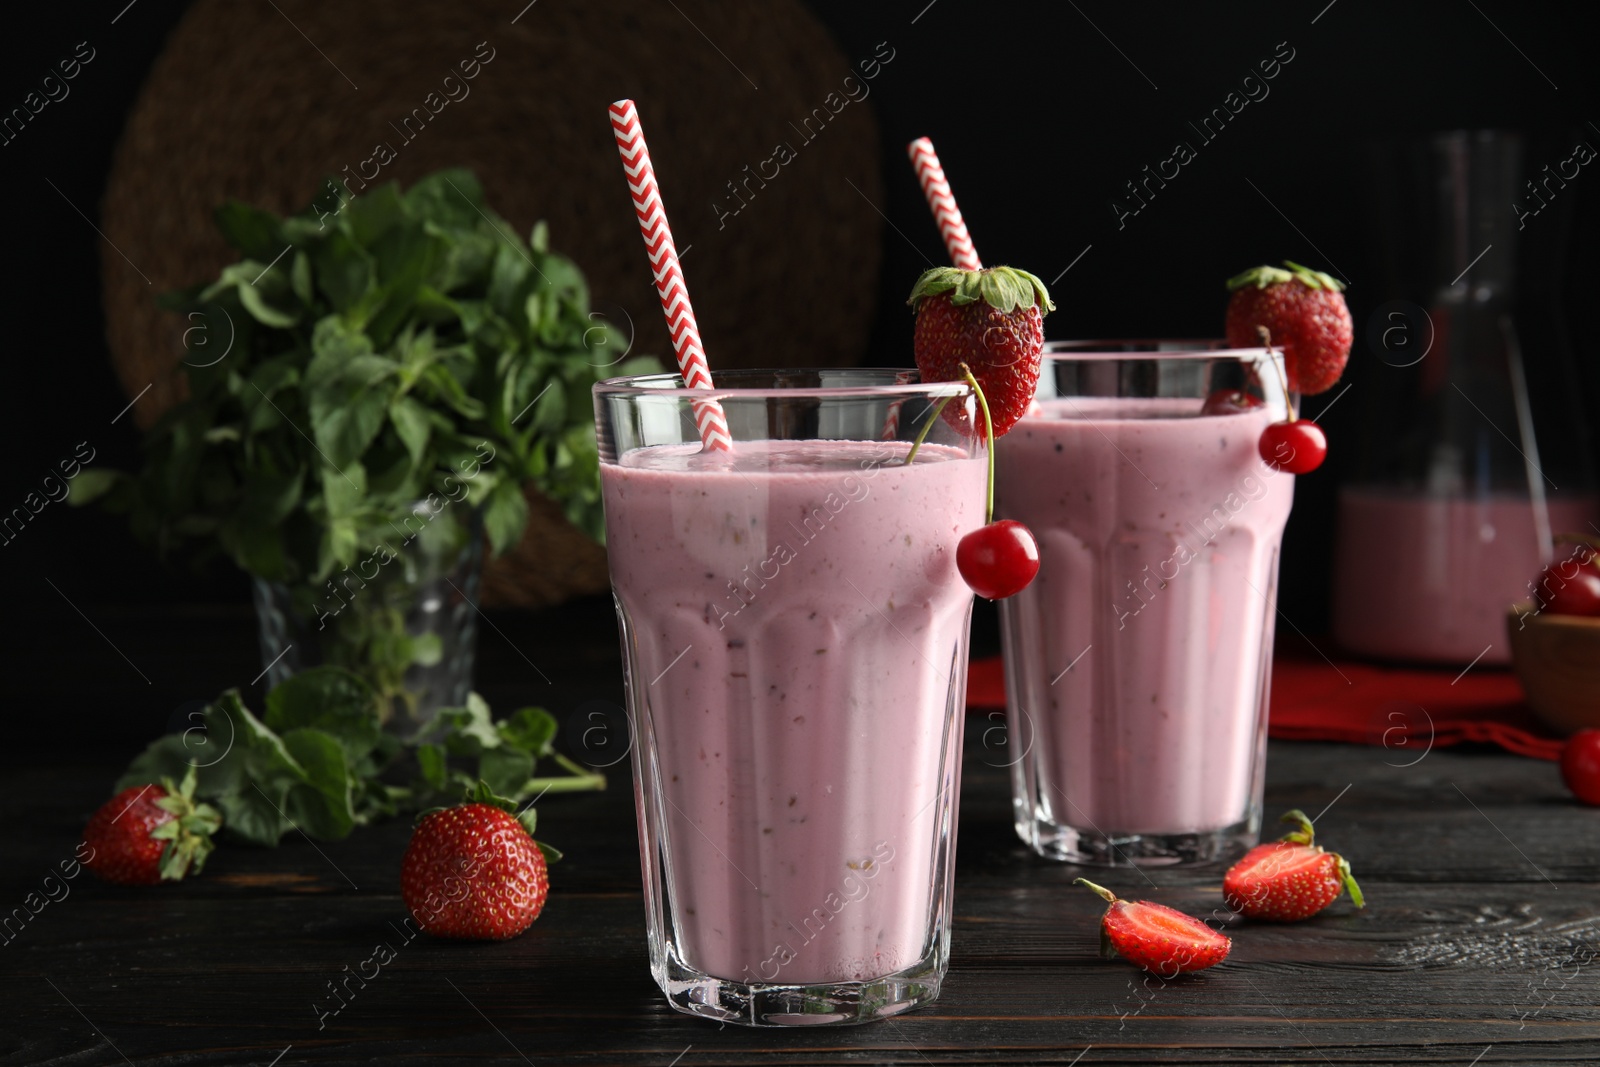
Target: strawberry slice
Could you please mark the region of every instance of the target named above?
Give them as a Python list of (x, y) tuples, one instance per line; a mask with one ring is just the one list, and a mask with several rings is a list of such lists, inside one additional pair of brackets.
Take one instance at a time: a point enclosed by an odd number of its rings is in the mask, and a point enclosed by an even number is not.
[(1168, 977), (1211, 967), (1225, 959), (1231, 950), (1231, 940), (1194, 917), (1160, 904), (1144, 901), (1129, 902), (1119, 899), (1110, 891), (1082, 877), (1075, 882), (1089, 888), (1111, 904), (1101, 920), (1102, 948), (1106, 956), (1119, 955), (1145, 969)]
[[(1029, 409), (1040, 373), (1043, 342), (1042, 316), (1055, 308), (1043, 282), (1027, 272), (1003, 266), (972, 271), (953, 267), (933, 268), (919, 278), (908, 301), (916, 311), (913, 346), (916, 364), (924, 381), (959, 381), (965, 377), (962, 364), (968, 365), (986, 395), (996, 439), (1006, 433)], [(959, 429), (966, 430), (966, 413), (951, 409), (944, 417)]]
[(1226, 906), (1251, 918), (1286, 922), (1299, 921), (1320, 913), (1347, 889), (1356, 908), (1364, 907), (1364, 896), (1352, 875), (1350, 865), (1343, 857), (1314, 845), (1314, 828), (1305, 814), (1297, 808), (1283, 815), (1281, 821), (1297, 824), (1299, 828), (1276, 842), (1254, 847), (1226, 873), (1223, 885)]

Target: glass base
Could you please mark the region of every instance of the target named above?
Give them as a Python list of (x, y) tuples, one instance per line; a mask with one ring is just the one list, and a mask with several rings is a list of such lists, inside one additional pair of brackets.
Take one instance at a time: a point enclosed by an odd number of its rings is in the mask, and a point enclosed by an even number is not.
[(1018, 833), (1035, 852), (1047, 859), (1085, 865), (1155, 867), (1207, 864), (1235, 859), (1259, 842), (1260, 814), (1254, 812), (1250, 817), (1219, 830), (1162, 834), (1158, 833), (1104, 832), (1094, 829), (1082, 829), (1039, 819), (1017, 822)]
[(933, 951), (909, 968), (872, 980), (793, 985), (742, 982), (710, 976), (690, 967), (669, 950), (658, 982), (675, 1010), (716, 1021), (755, 1027), (786, 1026), (849, 1025), (865, 1023), (905, 1012), (937, 999), (947, 964), (936, 939)]

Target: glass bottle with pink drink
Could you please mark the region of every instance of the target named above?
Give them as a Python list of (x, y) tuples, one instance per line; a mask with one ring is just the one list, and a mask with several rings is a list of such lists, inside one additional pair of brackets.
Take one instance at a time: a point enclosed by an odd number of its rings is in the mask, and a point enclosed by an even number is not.
[[(1591, 462), (1592, 444), (1558, 302), (1565, 221), (1542, 203), (1566, 184), (1546, 166), (1542, 186), (1526, 178), (1522, 138), (1500, 131), (1455, 131), (1430, 137), (1413, 153), (1409, 173), (1425, 177), (1403, 227), (1392, 227), (1407, 251), (1428, 261), (1413, 270), (1425, 280), (1395, 279), (1421, 302), (1389, 301), (1372, 310), (1361, 352), (1363, 377), (1350, 402), (1364, 430), (1355, 439), (1339, 501), (1332, 630), (1344, 648), (1376, 659), (1503, 666), (1511, 661), (1505, 618), (1510, 605), (1532, 595), (1532, 580), (1557, 551), (1556, 539), (1563, 533), (1595, 534), (1600, 528), (1600, 496)], [(1570, 191), (1552, 206), (1565, 211), (1574, 201)]]

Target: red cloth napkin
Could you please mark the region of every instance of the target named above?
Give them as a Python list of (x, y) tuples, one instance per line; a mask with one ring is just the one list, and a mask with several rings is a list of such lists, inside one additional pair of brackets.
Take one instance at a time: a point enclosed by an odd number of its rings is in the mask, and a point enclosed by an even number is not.
[[(1341, 659), (1329, 663), (1308, 644), (1281, 642), (1274, 661), (1270, 707), (1269, 736), (1282, 739), (1339, 741), (1383, 746), (1393, 752), (1392, 761), (1404, 765), (1423, 756), (1430, 747), (1485, 741), (1517, 754), (1548, 760), (1558, 760), (1562, 742), (1528, 712), (1520, 685), (1510, 670), (1477, 666), (1468, 670), (1381, 666)], [(1000, 656), (973, 661), (969, 668), (967, 700), (969, 710), (991, 710), (1005, 707), (1005, 688)]]

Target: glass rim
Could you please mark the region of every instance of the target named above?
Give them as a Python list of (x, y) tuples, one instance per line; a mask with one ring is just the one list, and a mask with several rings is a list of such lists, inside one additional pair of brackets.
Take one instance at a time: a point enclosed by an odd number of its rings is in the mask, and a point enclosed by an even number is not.
[[(1060, 362), (1083, 362), (1127, 360), (1165, 360), (1231, 359), (1244, 362), (1258, 362), (1268, 354), (1264, 345), (1245, 348), (1228, 348), (1225, 341), (1218, 339), (1184, 339), (1130, 338), (1125, 339), (1053, 341), (1047, 342), (1041, 355), (1042, 360)], [(1114, 345), (1162, 344), (1187, 346), (1161, 349), (1151, 348), (1138, 349), (1118, 348)], [(1277, 346), (1273, 346), (1274, 355), (1282, 352)]]
[[(595, 384), (593, 390), (596, 396), (678, 397), (688, 399), (751, 400), (775, 397), (833, 399), (926, 396), (964, 396), (972, 394), (966, 381), (923, 382), (919, 380), (845, 385), (814, 386), (810, 385), (719, 386), (707, 389), (667, 384), (644, 384), (682, 382), (682, 374), (675, 370), (605, 379)], [(892, 367), (806, 367), (802, 368), (755, 368), (727, 370), (713, 377), (734, 378), (757, 375), (776, 377), (807, 372), (820, 372), (919, 378), (916, 368)]]

